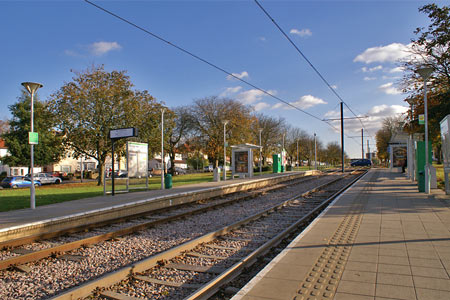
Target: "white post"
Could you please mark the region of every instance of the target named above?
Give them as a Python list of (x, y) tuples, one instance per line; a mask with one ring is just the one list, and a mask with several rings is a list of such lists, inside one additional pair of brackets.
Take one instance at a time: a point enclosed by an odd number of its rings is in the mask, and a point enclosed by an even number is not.
[[(223, 122), (224, 126), (224, 154), (223, 171), (223, 180), (226, 181), (226, 126), (228, 123), (228, 121), (226, 120)], [(220, 176), (217, 177), (220, 179)]]
[(261, 135), (263, 129), (259, 129), (259, 144), (260, 148), (259, 155), (259, 168), (260, 176), (262, 176), (262, 146), (261, 148), (262, 144)]
[(296, 166), (299, 167), (299, 156), (298, 143), (298, 139), (296, 143), (297, 145), (297, 162)]
[(428, 67), (424, 67), (417, 70), (417, 71), (424, 81), (424, 100), (425, 134), (425, 161), (426, 159), (425, 166), (425, 192), (426, 194), (430, 194), (430, 169), (429, 162), (428, 129), (428, 120), (427, 97), (427, 80), (433, 71), (433, 68)]
[[(31, 182), (30, 191), (30, 207), (31, 209), (35, 209), (35, 197), (34, 174), (34, 145), (30, 143), (30, 178)], [(44, 87), (43, 86), (43, 85), (39, 83), (29, 82), (23, 82), (22, 84), (27, 90), (31, 95), (31, 132), (34, 132), (34, 95), (38, 88)]]
[(426, 194), (430, 194), (430, 170), (429, 161), (428, 130), (428, 123), (427, 96), (427, 81), (425, 77), (424, 79), (424, 100), (425, 128), (425, 161), (426, 159), (425, 166), (425, 192)]
[(316, 133), (314, 133), (314, 147), (315, 163), (314, 161), (315, 170), (317, 170), (317, 153), (316, 138)]
[(161, 111), (161, 189), (164, 189), (164, 116), (165, 108), (162, 108)]

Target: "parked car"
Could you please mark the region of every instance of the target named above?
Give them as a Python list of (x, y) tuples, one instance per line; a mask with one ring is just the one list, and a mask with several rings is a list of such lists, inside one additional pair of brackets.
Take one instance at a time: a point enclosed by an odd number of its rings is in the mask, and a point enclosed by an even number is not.
[(121, 170), (119, 171), (115, 171), (114, 174), (114, 178), (124, 178), (128, 177), (128, 172), (126, 171)]
[(355, 161), (350, 164), (352, 166), (371, 166), (372, 164), (370, 160), (368, 159), (363, 159)]
[[(62, 181), (63, 180), (59, 177), (52, 176), (54, 175), (50, 173), (35, 173), (37, 174), (33, 174), (34, 179), (40, 181), (41, 184), (60, 184)], [(25, 176), (29, 179), (30, 179), (30, 176), (28, 175)]]
[[(0, 184), (3, 188), (15, 188), (30, 187), (31, 185), (31, 180), (28, 178), (24, 176), (12, 176), (4, 178)], [(38, 180), (34, 180), (34, 184), (37, 188), (37, 186), (41, 186), (41, 182)]]
[(175, 167), (175, 175), (182, 175), (186, 174), (186, 170), (178, 167)]
[(205, 166), (204, 168), (204, 172), (213, 172), (213, 165), (208, 165), (210, 166)]

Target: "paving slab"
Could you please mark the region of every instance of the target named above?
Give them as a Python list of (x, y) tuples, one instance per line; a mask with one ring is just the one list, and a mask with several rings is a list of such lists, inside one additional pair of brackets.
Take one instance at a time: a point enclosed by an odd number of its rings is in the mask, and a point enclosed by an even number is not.
[[(233, 297), (232, 300), (252, 299), (373, 299), (450, 299), (450, 197), (441, 191), (433, 190), (431, 196), (418, 192), (417, 186), (400, 173), (392, 173), (385, 169), (373, 169), (337, 199), (282, 252)], [(296, 284), (292, 284), (300, 274), (305, 274), (303, 279), (299, 278)], [(301, 261), (301, 265), (295, 264), (296, 260)], [(354, 233), (348, 234), (348, 228)], [(282, 292), (283, 298), (278, 292)]]

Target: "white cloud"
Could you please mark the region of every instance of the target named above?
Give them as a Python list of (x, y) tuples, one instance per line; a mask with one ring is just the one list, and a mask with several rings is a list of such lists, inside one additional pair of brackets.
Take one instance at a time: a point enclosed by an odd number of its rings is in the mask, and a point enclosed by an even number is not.
[(234, 87), (229, 87), (224, 90), (226, 91), (224, 91), (218, 96), (223, 97), (224, 97), (232, 95), (240, 91), (242, 88), (241, 86), (238, 86)]
[[(408, 109), (408, 107), (397, 105), (389, 105), (383, 104), (371, 107), (366, 114), (357, 115), (362, 119), (345, 119), (344, 124), (346, 133), (355, 133), (353, 135), (360, 135), (361, 129), (361, 120), (364, 125), (366, 135), (369, 134), (374, 135), (382, 126), (383, 120), (388, 117), (395, 117), (405, 113)], [(330, 111), (325, 114), (325, 118), (332, 119), (340, 119), (340, 111)], [(334, 120), (329, 122), (337, 128), (340, 128), (340, 120)], [(344, 110), (344, 116), (347, 116), (351, 113), (347, 110)]]
[(370, 77), (366, 76), (365, 78), (364, 76), (364, 81), (369, 81), (376, 80), (376, 77)]
[(310, 29), (303, 29), (299, 30), (294, 28), (290, 30), (290, 34), (299, 35), (297, 36), (304, 37), (310, 36), (312, 35), (312, 31), (311, 33)]
[(389, 106), (384, 104), (383, 105), (375, 106), (371, 108), (368, 112), (368, 115), (372, 117), (381, 117), (383, 118), (392, 116), (396, 116), (400, 114), (404, 113), (408, 111), (408, 107), (406, 107), (398, 105), (393, 105)]
[(258, 103), (253, 106), (255, 110), (255, 111), (259, 111), (269, 107), (271, 106), (267, 103), (264, 102), (260, 102)]
[(387, 94), (393, 95), (400, 94), (402, 92), (395, 87), (394, 86), (392, 82), (390, 82), (385, 84), (384, 84), (378, 87), (380, 90)]
[(232, 73), (232, 74), (233, 76), (230, 75), (226, 76), (227, 80), (232, 80), (236, 78), (232, 77), (234, 76), (240, 79), (247, 78), (249, 77), (249, 75), (247, 71), (243, 71), (242, 73)]
[(353, 61), (356, 62), (363, 62), (367, 64), (374, 62), (395, 62), (400, 60), (412, 54), (409, 51), (411, 45), (406, 45), (399, 43), (393, 43), (386, 46), (373, 47), (367, 49), (362, 53), (357, 56)]
[(106, 42), (102, 41), (100, 42), (96, 42), (92, 44), (91, 43), (88, 47), (91, 53), (92, 54), (96, 56), (101, 56), (111, 51), (116, 50), (120, 50), (122, 47), (116, 42)]
[[(319, 98), (315, 97), (311, 95), (307, 95), (300, 97), (297, 101), (293, 102), (290, 102), (290, 104), (301, 109), (305, 109), (321, 104), (326, 104), (328, 103)], [(282, 103), (277, 103), (271, 108), (275, 109), (279, 108), (288, 109), (293, 109), (292, 107)]]
[[(235, 97), (244, 104), (251, 104), (255, 102), (260, 101), (264, 96), (268, 96), (265, 93), (259, 90), (255, 89), (251, 89), (240, 93)], [(274, 90), (268, 90), (267, 92), (275, 96), (277, 92)]]
[(266, 42), (266, 37), (259, 37), (258, 39), (263, 42)]
[(393, 68), (389, 70), (389, 73), (397, 73), (404, 72), (404, 68), (402, 67), (395, 67), (397, 68)]
[(338, 89), (338, 86), (336, 85), (332, 85), (330, 86), (334, 89)]
[(378, 66), (370, 68), (364, 67), (363, 67), (360, 69), (364, 72), (372, 72), (383, 69), (384, 68), (380, 65), (378, 65)]

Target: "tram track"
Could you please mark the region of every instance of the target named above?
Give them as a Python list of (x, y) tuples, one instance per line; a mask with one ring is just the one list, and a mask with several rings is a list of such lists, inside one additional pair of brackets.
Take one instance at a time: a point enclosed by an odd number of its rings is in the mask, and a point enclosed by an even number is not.
[[(249, 265), (288, 235), (319, 213), (332, 199), (353, 182), (355, 178), (338, 188), (330, 186), (342, 180), (338, 178), (321, 186), (295, 196), (224, 227), (191, 240), (158, 254), (101, 277), (51, 299), (73, 299), (84, 297), (99, 299), (140, 299), (144, 298), (159, 299), (206, 299), (215, 293), (222, 285), (237, 276), (241, 270)], [(94, 293), (89, 295), (85, 292), (94, 289)], [(327, 186), (330, 191), (326, 192)]]
[[(156, 225), (124, 236), (109, 237), (105, 241), (90, 245), (81, 243), (82, 247), (67, 252), (61, 251), (48, 251), (52, 254), (35, 262), (27, 263), (21, 266), (21, 272), (10, 268), (0, 271), (0, 298), (5, 299), (45, 299), (64, 290), (94, 279), (127, 265), (172, 248), (202, 235), (205, 231), (220, 227), (224, 224), (237, 220), (241, 215), (249, 215), (253, 212), (270, 204), (282, 201), (278, 198), (286, 197), (294, 191), (307, 190), (313, 185), (327, 181), (339, 175), (330, 175), (308, 180), (293, 181), (292, 185), (284, 183), (263, 190), (265, 192), (245, 193), (248, 201), (242, 201), (227, 205), (219, 209), (209, 208), (204, 213), (197, 213), (194, 218), (187, 216), (172, 220), (170, 224), (163, 226)], [(17, 248), (27, 250), (34, 250), (34, 247), (51, 249), (58, 241), (47, 240), (44, 247), (40, 242)], [(158, 221), (165, 215), (176, 214), (175, 210), (162, 212), (154, 221)], [(59, 239), (70, 239), (70, 237), (60, 237)], [(277, 192), (271, 194), (270, 189)], [(202, 203), (204, 207), (210, 203)], [(226, 201), (226, 199), (219, 199), (219, 201)], [(93, 231), (86, 234), (95, 234)]]
[[(122, 218), (96, 224), (92, 224), (45, 234), (11, 240), (0, 243), (0, 247), (3, 252), (9, 252), (12, 257), (8, 258), (8, 254), (4, 253), (0, 254), (0, 271), (11, 267), (23, 271), (29, 270), (23, 264), (36, 261), (51, 256), (55, 257), (62, 256), (64, 260), (72, 258), (63, 254), (79, 248), (97, 244), (103, 241), (117, 238), (155, 226), (203, 212), (256, 197), (265, 193), (271, 192), (294, 185), (305, 183), (318, 178), (320, 176), (313, 176), (309, 178), (303, 178), (267, 187), (261, 189), (244, 192), (240, 192), (235, 194), (209, 201), (202, 201), (195, 203), (184, 204), (154, 211), (149, 214), (142, 214), (132, 217)], [(71, 234), (75, 237), (67, 238), (66, 236)], [(60, 241), (51, 240), (63, 237)], [(117, 224), (120, 224), (120, 228), (116, 229)], [(28, 244), (30, 247), (20, 247)], [(80, 237), (80, 233), (87, 237)], [(43, 241), (40, 245), (35, 243)]]

